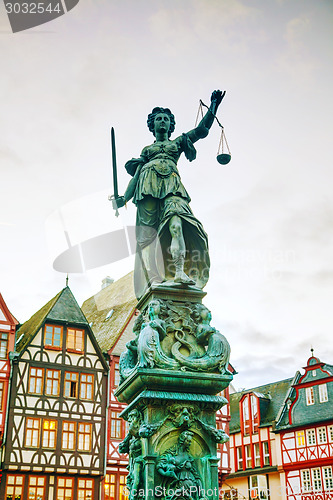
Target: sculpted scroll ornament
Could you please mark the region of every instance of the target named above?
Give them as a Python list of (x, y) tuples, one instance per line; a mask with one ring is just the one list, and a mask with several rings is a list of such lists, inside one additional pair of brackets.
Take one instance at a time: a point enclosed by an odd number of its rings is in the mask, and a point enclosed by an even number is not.
[(184, 304), (180, 306), (173, 302), (154, 299), (148, 305), (146, 309), (136, 321), (133, 330), (137, 337), (126, 344), (126, 351), (120, 356), (120, 376), (122, 382), (139, 368), (158, 368), (171, 370), (196, 371), (222, 373), (230, 373), (227, 368), (229, 363), (230, 349), (229, 343), (222, 334), (210, 325), (211, 319), (211, 312), (202, 304)]

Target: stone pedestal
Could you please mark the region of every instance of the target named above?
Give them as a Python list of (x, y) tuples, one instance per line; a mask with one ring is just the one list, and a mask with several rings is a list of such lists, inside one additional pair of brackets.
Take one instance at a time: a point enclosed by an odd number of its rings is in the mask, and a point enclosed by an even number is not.
[[(118, 400), (129, 405), (120, 415), (129, 422), (129, 433), (120, 446), (120, 451), (129, 453), (129, 470), (128, 485), (130, 500), (137, 498), (174, 500), (178, 499), (195, 500), (218, 500), (218, 470), (217, 443), (226, 441), (228, 437), (223, 431), (216, 429), (216, 411), (226, 404), (227, 400), (218, 394), (230, 384), (232, 376), (227, 369), (229, 347), (224, 337), (211, 326), (209, 312), (201, 303), (204, 293), (197, 289), (160, 286), (150, 290), (139, 303), (142, 317), (136, 341), (123, 356), (120, 363), (126, 378), (115, 392)], [(133, 354), (137, 348), (136, 362), (134, 366)]]

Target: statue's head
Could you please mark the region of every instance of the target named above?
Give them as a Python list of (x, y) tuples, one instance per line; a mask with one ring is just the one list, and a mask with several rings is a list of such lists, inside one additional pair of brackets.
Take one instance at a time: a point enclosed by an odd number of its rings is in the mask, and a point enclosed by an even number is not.
[(169, 108), (156, 107), (151, 111), (153, 112), (148, 115), (147, 124), (149, 129), (153, 134), (155, 137), (155, 120), (161, 120), (163, 116), (167, 119), (165, 123), (168, 128), (167, 133), (168, 131), (168, 137), (171, 137), (170, 136), (175, 129), (175, 118)]
[(180, 445), (184, 445), (184, 447), (188, 449), (190, 447), (194, 433), (193, 435), (193, 432), (186, 430), (181, 433), (178, 439), (178, 441)]

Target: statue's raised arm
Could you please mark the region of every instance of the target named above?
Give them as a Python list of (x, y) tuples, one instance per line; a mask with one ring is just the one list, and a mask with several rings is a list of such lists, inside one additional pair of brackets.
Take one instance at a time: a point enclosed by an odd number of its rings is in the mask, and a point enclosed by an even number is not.
[(223, 99), (227, 91), (214, 90), (211, 95), (211, 103), (206, 113), (202, 119), (196, 127), (187, 133), (188, 137), (194, 142), (207, 136), (215, 118), (217, 110)]
[(134, 282), (137, 298), (141, 297), (150, 284), (167, 282), (167, 285), (194, 286), (202, 289), (208, 280), (210, 263), (208, 249), (208, 239), (201, 223), (193, 214), (189, 205), (190, 197), (181, 180), (177, 165), (180, 156), (183, 152), (189, 161), (195, 160), (196, 152), (193, 143), (207, 136), (225, 92), (216, 89), (212, 94), (210, 106), (200, 122), (195, 128), (173, 140), (170, 137), (175, 128), (175, 117), (169, 108), (155, 107), (148, 116), (147, 125), (155, 138), (154, 142), (143, 149), (139, 158), (129, 160), (125, 165), (126, 170), (132, 177), (124, 195), (114, 199), (115, 207), (122, 207), (130, 198), (137, 207), (136, 230), (137, 249), (135, 265)]

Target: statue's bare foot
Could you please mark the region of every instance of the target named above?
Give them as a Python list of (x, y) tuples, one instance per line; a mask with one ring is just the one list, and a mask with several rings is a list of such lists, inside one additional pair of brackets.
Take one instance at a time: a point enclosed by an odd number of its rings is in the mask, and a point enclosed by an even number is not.
[(195, 281), (190, 278), (190, 277), (186, 275), (184, 271), (178, 271), (180, 272), (176, 272), (174, 280), (174, 282), (179, 283), (181, 283), (189, 285), (195, 285)]

